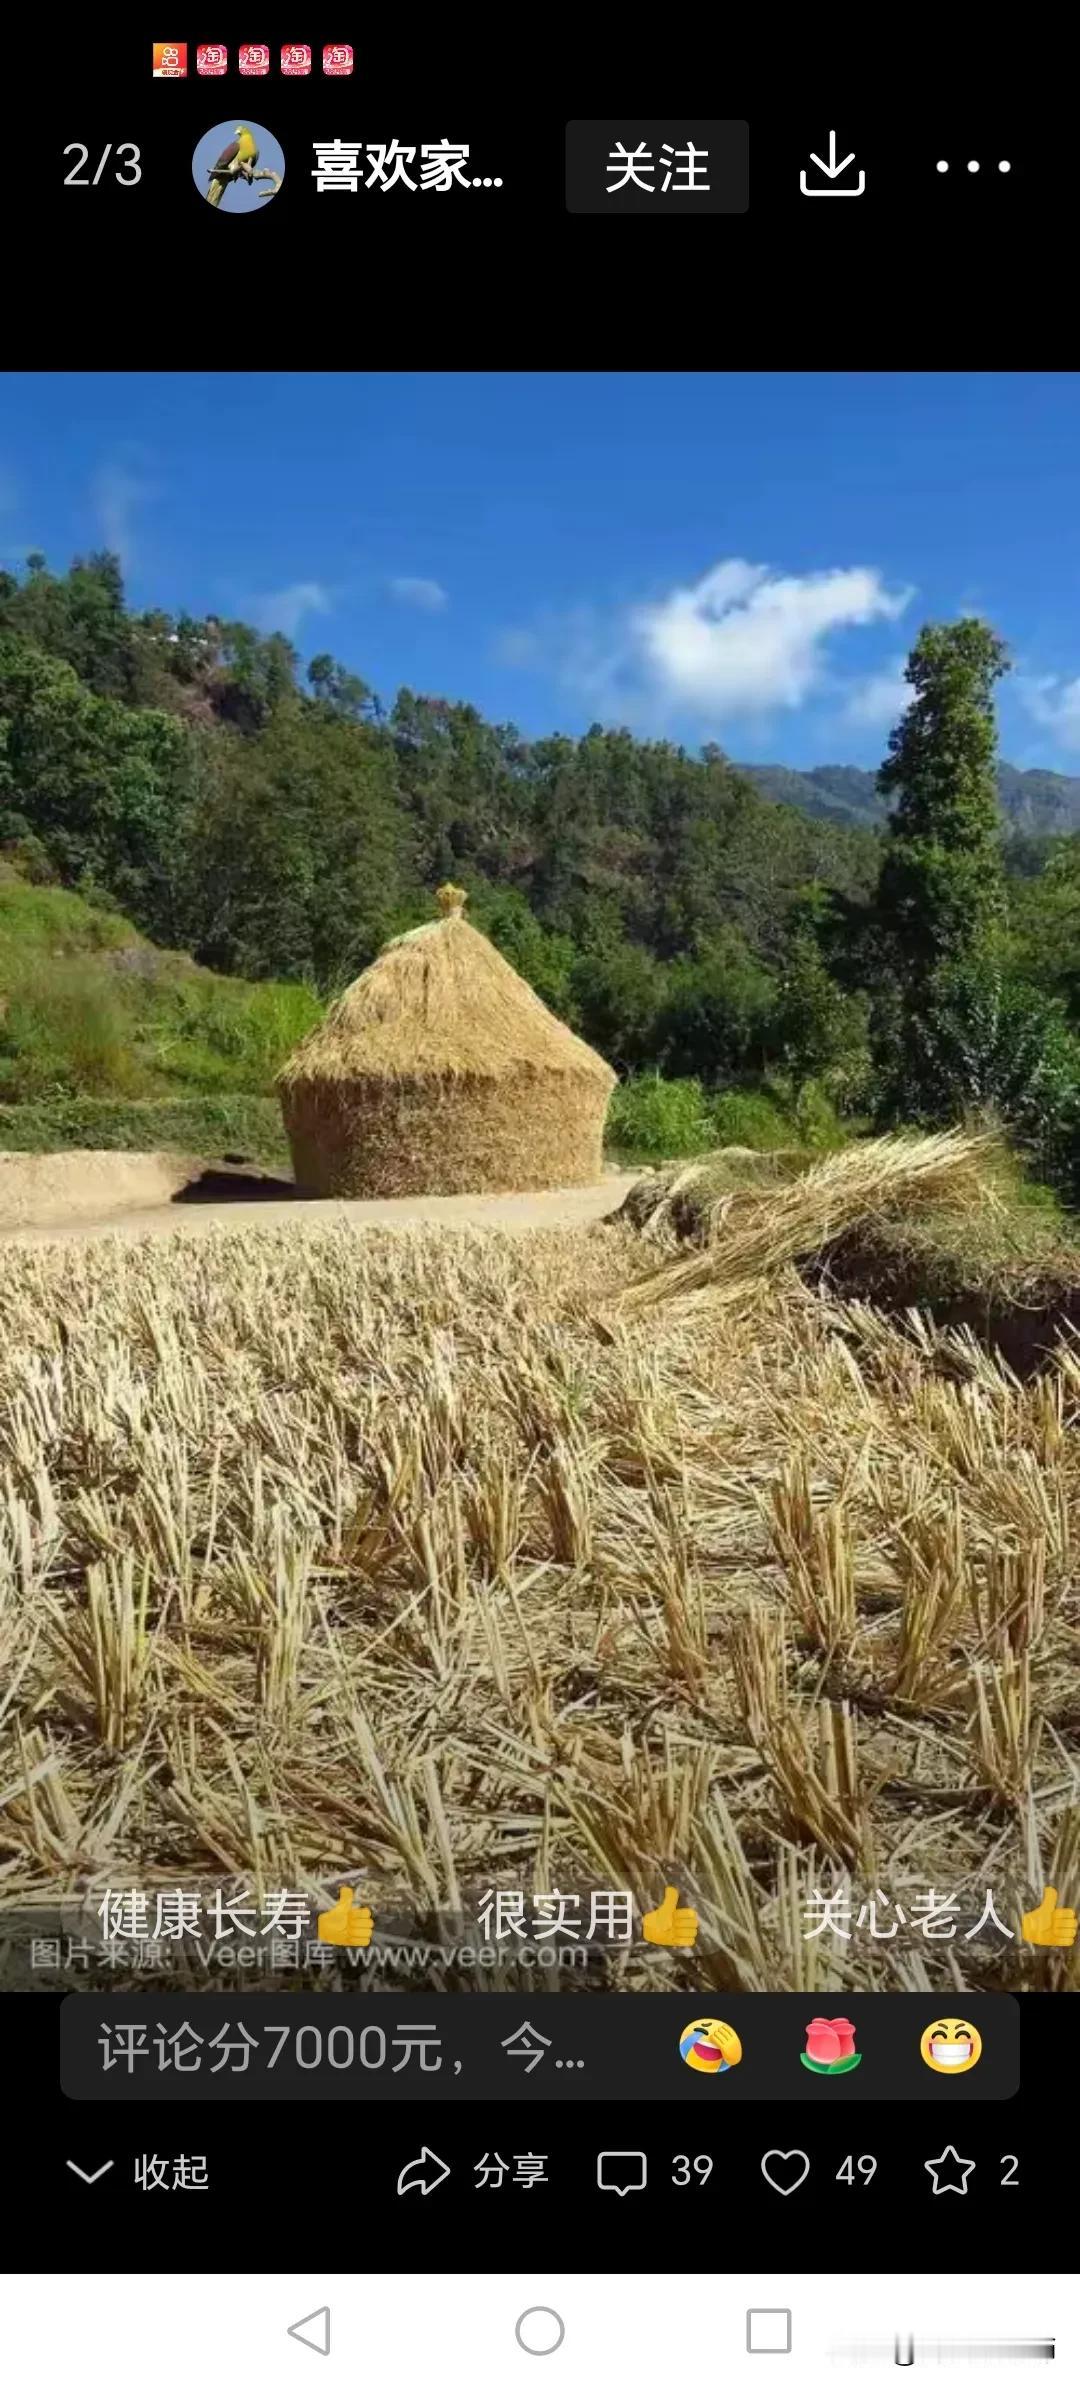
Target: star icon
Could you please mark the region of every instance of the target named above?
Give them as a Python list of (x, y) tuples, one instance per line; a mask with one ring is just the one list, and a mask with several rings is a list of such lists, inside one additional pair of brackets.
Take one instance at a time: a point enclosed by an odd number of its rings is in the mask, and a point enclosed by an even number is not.
[(926, 2160), (923, 2168), (932, 2176), (934, 2197), (951, 2192), (966, 2197), (969, 2176), (975, 2169), (974, 2160), (962, 2158), (950, 2142), (937, 2158)]

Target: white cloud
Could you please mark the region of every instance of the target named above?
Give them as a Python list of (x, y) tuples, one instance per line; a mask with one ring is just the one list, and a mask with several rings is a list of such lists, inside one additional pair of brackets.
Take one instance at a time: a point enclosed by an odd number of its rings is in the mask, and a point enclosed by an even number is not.
[(888, 666), (852, 686), (841, 716), (847, 727), (874, 730), (891, 728), (912, 702), (914, 691), (904, 676), (905, 658), (899, 656)]
[(290, 639), (297, 638), (306, 615), (329, 613), (332, 609), (332, 599), (329, 591), (320, 583), (313, 581), (301, 581), (252, 599), (250, 609), (256, 626), (265, 633), (280, 632)]
[(125, 569), (129, 569), (134, 559), (136, 519), (140, 509), (157, 495), (156, 488), (137, 470), (113, 460), (102, 465), (94, 476), (92, 497), (103, 541), (107, 549), (118, 556)]
[(733, 558), (719, 564), (694, 585), (676, 589), (660, 602), (634, 609), (630, 630), (649, 674), (670, 699), (710, 719), (803, 705), (824, 675), (826, 642), (838, 631), (898, 618), (911, 592), (889, 593), (876, 569), (853, 567), (799, 576), (774, 574), (768, 567)]
[(448, 593), (435, 579), (409, 576), (400, 576), (391, 579), (389, 585), (392, 595), (400, 601), (424, 612), (437, 612), (443, 610), (448, 602)]
[(1015, 685), (1017, 694), (1028, 712), (1038, 725), (1050, 732), (1060, 747), (1071, 752), (1080, 750), (1080, 675), (1069, 680), (1055, 674), (1036, 677), (1019, 677)]
[(799, 707), (830, 679), (830, 642), (843, 631), (897, 619), (913, 594), (909, 589), (889, 591), (876, 567), (841, 567), (801, 576), (780, 574), (768, 566), (732, 557), (717, 564), (698, 581), (605, 616), (586, 608), (541, 623), (532, 631), (505, 632), (501, 645), (503, 660), (546, 664), (559, 680), (626, 720), (659, 722), (691, 714), (709, 724)]

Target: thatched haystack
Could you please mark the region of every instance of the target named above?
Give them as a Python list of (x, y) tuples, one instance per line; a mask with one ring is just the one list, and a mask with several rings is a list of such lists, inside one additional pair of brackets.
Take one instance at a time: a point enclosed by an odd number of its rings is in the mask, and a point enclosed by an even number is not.
[(464, 892), (448, 885), (437, 892), (442, 918), (393, 940), (290, 1056), (277, 1080), (298, 1186), (320, 1195), (383, 1197), (540, 1189), (593, 1183), (601, 1176), (604, 1121), (615, 1072), (558, 1020), (489, 942), (463, 919)]

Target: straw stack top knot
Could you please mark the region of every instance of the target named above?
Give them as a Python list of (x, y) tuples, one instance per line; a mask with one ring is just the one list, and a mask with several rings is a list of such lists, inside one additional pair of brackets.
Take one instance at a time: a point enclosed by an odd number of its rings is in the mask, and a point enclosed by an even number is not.
[(448, 881), (439, 887), (435, 895), (443, 916), (449, 918), (461, 918), (468, 895), (465, 890)]

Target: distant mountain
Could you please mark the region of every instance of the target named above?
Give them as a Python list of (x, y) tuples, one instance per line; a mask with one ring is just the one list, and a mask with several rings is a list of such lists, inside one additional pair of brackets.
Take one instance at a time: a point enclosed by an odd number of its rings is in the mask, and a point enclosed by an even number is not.
[[(836, 764), (817, 766), (804, 772), (774, 764), (741, 764), (736, 767), (773, 800), (790, 804), (814, 817), (867, 828), (882, 824), (887, 809), (878, 794), (875, 774), (850, 765)], [(1004, 815), (1013, 830), (1030, 835), (1051, 835), (1080, 830), (1080, 778), (1045, 770), (1020, 770), (1005, 762), (998, 767), (998, 781)]]
[(1015, 829), (1036, 834), (1058, 834), (1080, 829), (1080, 779), (1044, 770), (1021, 771), (1003, 762), (997, 770), (1004, 812)]
[(887, 810), (877, 794), (875, 774), (847, 765), (825, 765), (803, 772), (777, 764), (737, 764), (737, 768), (773, 800), (789, 804), (813, 816), (846, 825), (873, 826), (883, 821)]

